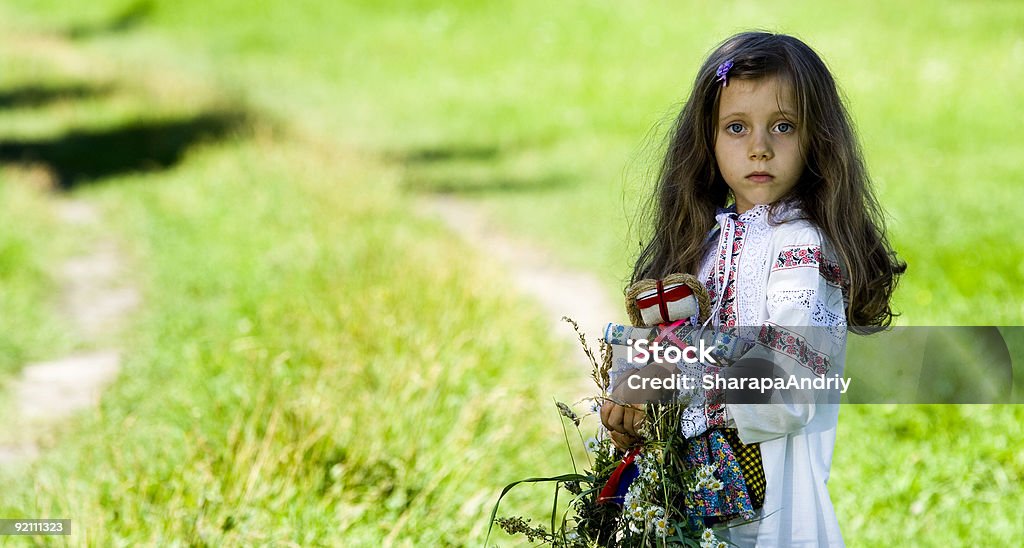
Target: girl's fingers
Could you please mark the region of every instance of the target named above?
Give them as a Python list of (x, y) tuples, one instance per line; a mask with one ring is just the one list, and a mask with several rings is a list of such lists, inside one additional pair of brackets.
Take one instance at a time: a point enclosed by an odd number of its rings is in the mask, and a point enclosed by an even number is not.
[(624, 426), (624, 410), (626, 409), (619, 405), (613, 404), (609, 413), (608, 421), (606, 427), (613, 431), (624, 432), (623, 428)]
[(615, 404), (610, 401), (605, 401), (602, 405), (600, 409), (600, 416), (602, 423), (606, 428), (610, 428), (609, 424), (609, 420), (610, 414), (612, 409)]
[(643, 423), (646, 414), (642, 411), (632, 407), (626, 407), (623, 418), (623, 431), (628, 434), (635, 437), (639, 437), (638, 431)]
[(614, 445), (621, 450), (628, 450), (637, 440), (633, 437), (628, 435), (612, 431), (610, 435)]
[(645, 414), (643, 411), (635, 408), (619, 405), (607, 400), (602, 406), (600, 412), (602, 422), (605, 427), (611, 431), (638, 437), (637, 431), (643, 421)]
[(635, 436), (635, 431), (633, 425), (634, 419), (633, 415), (635, 410), (629, 407), (624, 407), (623, 420), (622, 425), (623, 429), (622, 431), (628, 435)]

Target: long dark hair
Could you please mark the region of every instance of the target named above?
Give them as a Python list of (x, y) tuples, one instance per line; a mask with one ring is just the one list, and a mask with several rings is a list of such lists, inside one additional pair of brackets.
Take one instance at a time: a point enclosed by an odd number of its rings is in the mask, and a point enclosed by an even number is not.
[(718, 170), (714, 152), (721, 86), (715, 71), (722, 62), (732, 59), (729, 80), (778, 77), (790, 83), (794, 92), (801, 138), (806, 144), (805, 170), (791, 192), (775, 204), (794, 199), (810, 221), (820, 228), (838, 253), (848, 285), (848, 321), (853, 331), (889, 326), (894, 315), (889, 303), (900, 275), (906, 270), (906, 264), (897, 258), (886, 237), (883, 213), (875, 197), (851, 122), (832, 75), (820, 57), (802, 41), (789, 35), (746, 31), (726, 39), (709, 55), (698, 72), (691, 94), (673, 125), (649, 213), (653, 234), (635, 263), (632, 279), (659, 278), (673, 272), (697, 272), (705, 250), (705, 238), (713, 226), (716, 207), (725, 206), (730, 191)]

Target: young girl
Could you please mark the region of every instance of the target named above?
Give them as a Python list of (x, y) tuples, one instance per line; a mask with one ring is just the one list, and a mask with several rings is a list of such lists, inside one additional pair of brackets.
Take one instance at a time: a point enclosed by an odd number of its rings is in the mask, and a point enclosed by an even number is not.
[[(889, 324), (893, 316), (889, 301), (905, 265), (897, 259), (885, 235), (880, 209), (874, 198), (853, 129), (830, 72), (817, 54), (799, 39), (779, 34), (748, 32), (731, 37), (714, 50), (700, 68), (690, 96), (674, 126), (654, 198), (653, 236), (636, 261), (632, 281), (681, 272), (699, 273), (713, 304), (712, 324), (718, 329), (754, 327), (747, 358), (761, 358), (802, 376), (842, 375), (847, 329), (863, 333)], [(842, 540), (827, 488), (838, 416), (838, 405), (793, 402), (761, 405), (733, 403), (709, 404), (704, 410), (707, 431), (719, 430), (741, 450), (759, 452), (761, 467), (752, 474), (744, 467), (750, 485), (763, 478), (766, 486), (757, 498), (755, 522), (739, 525), (735, 519), (719, 535), (739, 546), (841, 546)], [(637, 408), (608, 403), (602, 406), (601, 419), (621, 448), (635, 442), (644, 413)]]

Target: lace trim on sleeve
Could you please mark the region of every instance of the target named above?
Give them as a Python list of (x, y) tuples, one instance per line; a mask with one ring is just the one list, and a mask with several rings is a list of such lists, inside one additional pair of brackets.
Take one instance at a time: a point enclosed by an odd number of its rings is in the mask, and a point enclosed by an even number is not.
[(811, 317), (811, 325), (816, 327), (823, 328), (827, 334), (831, 337), (833, 343), (841, 347), (845, 344), (845, 340), (847, 328), (847, 322), (845, 316), (837, 313), (830, 310), (826, 303), (820, 300), (816, 300)]
[(813, 289), (801, 289), (797, 290), (789, 290), (775, 291), (768, 294), (768, 309), (770, 315), (774, 315), (778, 308), (785, 306), (808, 310), (812, 309), (812, 305), (816, 300), (817, 291)]

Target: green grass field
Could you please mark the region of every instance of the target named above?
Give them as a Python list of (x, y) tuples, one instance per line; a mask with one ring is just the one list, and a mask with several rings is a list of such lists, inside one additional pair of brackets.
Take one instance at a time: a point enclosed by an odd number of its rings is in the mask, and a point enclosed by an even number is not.
[[(517, 478), (567, 471), (570, 465), (551, 399), (571, 399), (581, 376), (529, 297), (491, 291), (506, 284), (505, 274), (438, 224), (408, 213), (422, 193), (452, 193), (477, 201), (506, 227), (598, 275), (617, 293), (642, 233), (633, 220), (666, 124), (678, 109), (704, 53), (733, 31), (757, 27), (796, 33), (821, 52), (846, 91), (898, 250), (911, 265), (896, 301), (905, 325), (1020, 325), (1024, 264), (1011, 236), (1024, 190), (1016, 155), (1024, 140), (1015, 123), (1022, 84), (1022, 8), (1014, 3), (940, 4), (875, 2), (856, 10), (743, 2), (713, 5), (523, 2), (512, 6), (422, 2), (96, 2), (73, 6), (50, 0), (0, 2), (0, 92), (39, 86), (59, 92), (43, 105), (0, 105), (0, 141), (53, 139), (82, 130), (114, 135), (127, 126), (207, 128), (207, 120), (233, 119), (162, 169), (105, 171), (100, 163), (84, 165), (102, 176), (78, 182), (69, 193), (103, 210), (104, 227), (126, 243), (145, 304), (125, 339), (126, 367), (99, 407), (60, 429), (43, 458), (22, 468), (1, 471), (0, 516), (62, 516), (74, 519), (76, 545), (209, 544), (479, 545), (498, 489)], [(851, 406), (843, 408), (829, 488), (849, 546), (1010, 544), (1024, 535), (1020, 520), (1024, 410), (1019, 406)], [(17, 166), (0, 175), (0, 378), (10, 378), (24, 362), (55, 356), (79, 345), (54, 307), (55, 267), (83, 238), (55, 215), (57, 197), (33, 184), (34, 171)], [(506, 511), (544, 517), (548, 491), (524, 488), (502, 502)]]

